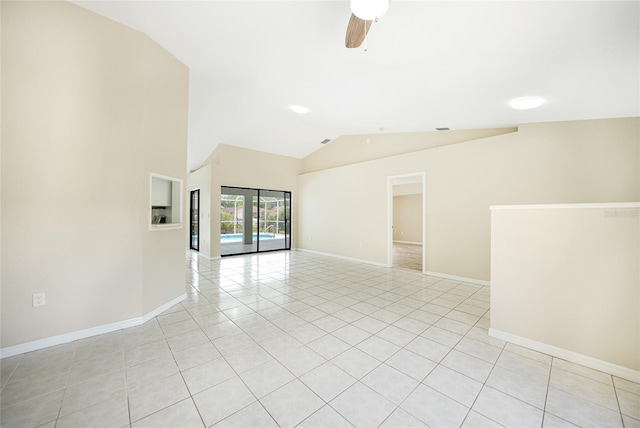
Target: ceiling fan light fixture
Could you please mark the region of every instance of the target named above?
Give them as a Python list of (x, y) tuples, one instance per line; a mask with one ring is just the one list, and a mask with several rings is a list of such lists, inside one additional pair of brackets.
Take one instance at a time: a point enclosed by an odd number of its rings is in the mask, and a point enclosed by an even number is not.
[(509, 105), (514, 109), (522, 110), (533, 109), (538, 107), (542, 105), (544, 101), (541, 97), (523, 97), (521, 98), (515, 99), (509, 102)]
[(309, 112), (309, 108), (306, 107), (301, 105), (290, 105), (289, 108), (294, 112), (301, 115), (305, 114)]
[(389, 0), (350, 0), (350, 7), (353, 14), (363, 20), (367, 20), (371, 21), (381, 17), (386, 13), (389, 7)]

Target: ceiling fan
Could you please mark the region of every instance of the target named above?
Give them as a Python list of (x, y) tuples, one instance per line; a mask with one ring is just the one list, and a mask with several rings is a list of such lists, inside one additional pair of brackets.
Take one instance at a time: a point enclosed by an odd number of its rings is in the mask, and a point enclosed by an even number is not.
[(350, 0), (350, 6), (352, 13), (348, 23), (345, 39), (345, 46), (348, 48), (358, 48), (364, 41), (373, 21), (375, 21), (387, 12), (389, 5), (389, 0)]

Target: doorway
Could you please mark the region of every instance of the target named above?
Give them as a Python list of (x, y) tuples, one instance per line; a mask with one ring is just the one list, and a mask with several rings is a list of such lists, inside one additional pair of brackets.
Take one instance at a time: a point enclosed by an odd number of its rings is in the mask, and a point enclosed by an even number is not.
[(387, 265), (426, 272), (426, 257), (425, 246), (426, 242), (425, 199), (425, 173), (412, 173), (388, 177), (388, 242)]
[(224, 256), (281, 250), (291, 250), (291, 192), (274, 190), (243, 188), (224, 186), (221, 189), (220, 212), (220, 255)]
[(190, 249), (197, 251), (199, 251), (199, 208), (200, 198), (199, 189), (190, 191)]

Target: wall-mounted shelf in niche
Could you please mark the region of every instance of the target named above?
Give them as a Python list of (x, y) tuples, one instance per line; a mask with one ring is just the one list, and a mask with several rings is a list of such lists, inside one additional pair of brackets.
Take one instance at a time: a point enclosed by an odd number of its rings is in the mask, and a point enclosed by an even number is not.
[(149, 227), (151, 231), (159, 230), (182, 228), (182, 180), (177, 178), (151, 173), (150, 176), (150, 220)]

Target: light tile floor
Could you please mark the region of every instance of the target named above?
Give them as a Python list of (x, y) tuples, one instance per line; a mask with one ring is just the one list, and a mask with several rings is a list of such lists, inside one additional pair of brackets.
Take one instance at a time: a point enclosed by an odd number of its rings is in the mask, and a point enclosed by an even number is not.
[(393, 242), (393, 266), (396, 267), (422, 271), (422, 245)]
[(294, 251), (241, 256), (211, 262), (187, 253), (187, 299), (144, 325), (2, 360), (1, 422), (3, 427), (294, 427), (421, 427), (541, 427), (640, 427), (640, 385), (489, 337), (489, 288), (426, 276), (410, 269), (384, 268)]

